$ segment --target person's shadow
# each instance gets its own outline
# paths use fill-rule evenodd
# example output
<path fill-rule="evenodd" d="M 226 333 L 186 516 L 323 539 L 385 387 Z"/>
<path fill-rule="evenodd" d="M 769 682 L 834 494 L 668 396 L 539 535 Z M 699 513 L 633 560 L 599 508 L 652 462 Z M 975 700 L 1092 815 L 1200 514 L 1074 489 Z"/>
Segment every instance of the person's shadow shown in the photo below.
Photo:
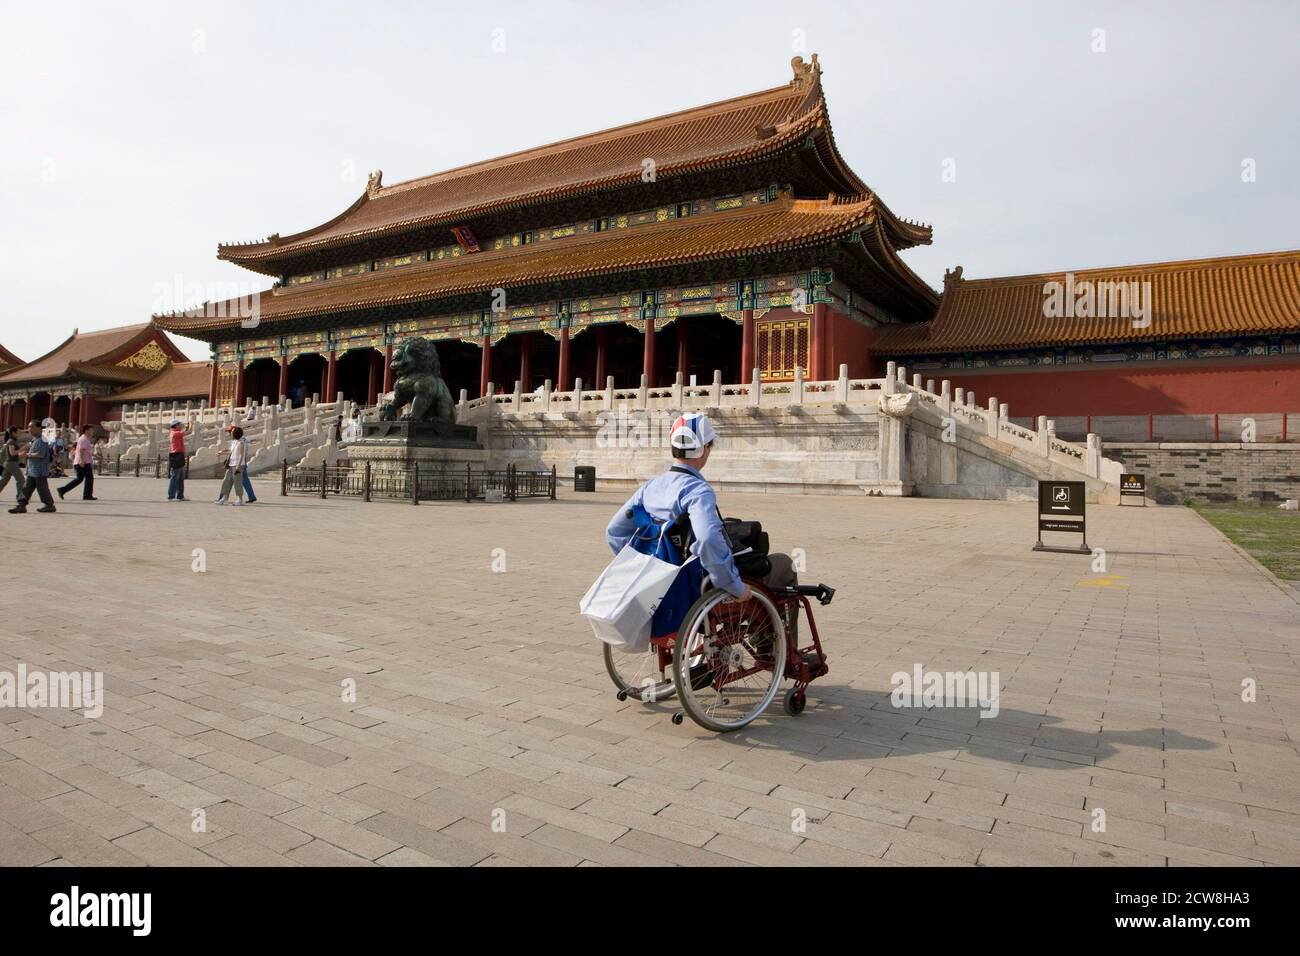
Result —
<path fill-rule="evenodd" d="M 866 759 L 959 751 L 986 758 L 1053 769 L 1068 769 L 1094 765 L 1098 760 L 1116 754 L 1120 745 L 1166 750 L 1213 750 L 1215 743 L 1163 727 L 1093 732 L 1057 726 L 1063 718 L 1000 707 L 996 716 L 980 717 L 980 707 L 894 707 L 889 690 L 869 690 L 815 682 L 808 688 L 806 709 L 798 717 L 785 714 L 781 699 L 790 685 L 786 682 L 764 714 L 742 730 L 715 735 L 721 742 L 749 749 L 786 752 L 815 761 Z M 674 698 L 659 705 L 670 711 L 681 710 L 681 703 Z"/>

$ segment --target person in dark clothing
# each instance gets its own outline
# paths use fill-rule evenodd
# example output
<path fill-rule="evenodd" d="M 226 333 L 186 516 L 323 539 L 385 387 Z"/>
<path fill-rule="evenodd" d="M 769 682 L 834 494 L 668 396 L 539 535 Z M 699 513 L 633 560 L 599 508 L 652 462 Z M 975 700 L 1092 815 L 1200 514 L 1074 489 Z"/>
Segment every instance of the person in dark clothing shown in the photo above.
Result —
<path fill-rule="evenodd" d="M 20 445 L 18 438 L 19 429 L 14 425 L 5 430 L 3 446 L 0 451 L 0 493 L 12 479 L 15 484 L 15 493 L 21 497 L 22 488 L 25 480 L 21 462 Z"/>

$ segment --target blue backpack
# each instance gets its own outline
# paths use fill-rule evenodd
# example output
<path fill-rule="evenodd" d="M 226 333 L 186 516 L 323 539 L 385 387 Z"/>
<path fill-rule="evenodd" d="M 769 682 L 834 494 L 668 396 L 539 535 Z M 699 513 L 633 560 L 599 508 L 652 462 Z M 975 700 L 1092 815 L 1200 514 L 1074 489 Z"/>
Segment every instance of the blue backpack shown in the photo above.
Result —
<path fill-rule="evenodd" d="M 671 564 L 683 566 L 652 618 L 651 637 L 661 637 L 678 631 L 690 607 L 700 596 L 705 571 L 698 560 L 686 563 L 687 557 L 671 538 L 669 532 L 677 519 L 663 522 L 658 521 L 638 503 L 630 511 L 636 529 L 629 544 L 639 553 L 650 555 Z"/>

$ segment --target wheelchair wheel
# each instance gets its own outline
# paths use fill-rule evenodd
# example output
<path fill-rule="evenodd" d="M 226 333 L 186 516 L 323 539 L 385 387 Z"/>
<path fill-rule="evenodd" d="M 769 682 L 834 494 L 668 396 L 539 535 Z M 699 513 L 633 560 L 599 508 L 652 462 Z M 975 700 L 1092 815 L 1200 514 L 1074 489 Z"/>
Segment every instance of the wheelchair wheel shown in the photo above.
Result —
<path fill-rule="evenodd" d="M 620 693 L 620 699 L 627 697 L 649 703 L 671 699 L 675 694 L 675 688 L 669 674 L 659 669 L 657 658 L 657 649 L 652 645 L 643 653 L 625 653 L 608 644 L 603 644 L 603 654 L 606 670 Z"/>
<path fill-rule="evenodd" d="M 688 611 L 674 646 L 673 676 L 684 709 L 698 725 L 718 733 L 738 730 L 757 718 L 773 700 L 783 679 L 787 650 L 784 627 L 777 609 L 767 596 L 755 590 L 749 601 L 728 603 L 729 593 L 717 589 L 703 594 Z"/>

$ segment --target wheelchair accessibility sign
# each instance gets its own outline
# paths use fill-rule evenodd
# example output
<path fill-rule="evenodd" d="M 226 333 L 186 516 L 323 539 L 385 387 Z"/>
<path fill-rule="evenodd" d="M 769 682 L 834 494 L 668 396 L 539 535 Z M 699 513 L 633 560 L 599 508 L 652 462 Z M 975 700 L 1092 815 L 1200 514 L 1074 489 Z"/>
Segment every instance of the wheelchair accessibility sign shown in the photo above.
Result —
<path fill-rule="evenodd" d="M 1072 553 L 1090 553 L 1086 540 L 1085 483 L 1078 481 L 1039 481 L 1039 501 L 1037 525 L 1038 538 L 1033 550 Z M 1042 536 L 1044 531 L 1056 533 L 1078 533 L 1084 538 L 1081 547 L 1065 547 L 1044 544 Z"/>

